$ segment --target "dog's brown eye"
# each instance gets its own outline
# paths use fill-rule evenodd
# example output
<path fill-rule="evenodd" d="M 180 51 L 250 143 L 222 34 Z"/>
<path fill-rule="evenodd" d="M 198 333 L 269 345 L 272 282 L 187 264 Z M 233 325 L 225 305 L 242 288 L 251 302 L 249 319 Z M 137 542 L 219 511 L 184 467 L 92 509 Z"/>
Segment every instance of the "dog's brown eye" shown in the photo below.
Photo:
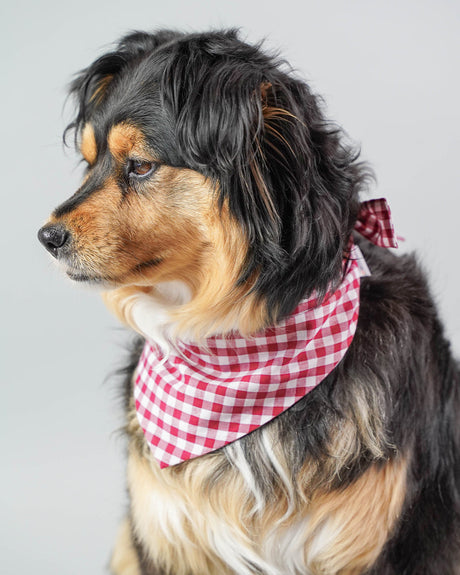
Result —
<path fill-rule="evenodd" d="M 129 160 L 128 167 L 128 174 L 141 177 L 149 175 L 157 168 L 157 164 L 153 162 L 141 160 Z"/>

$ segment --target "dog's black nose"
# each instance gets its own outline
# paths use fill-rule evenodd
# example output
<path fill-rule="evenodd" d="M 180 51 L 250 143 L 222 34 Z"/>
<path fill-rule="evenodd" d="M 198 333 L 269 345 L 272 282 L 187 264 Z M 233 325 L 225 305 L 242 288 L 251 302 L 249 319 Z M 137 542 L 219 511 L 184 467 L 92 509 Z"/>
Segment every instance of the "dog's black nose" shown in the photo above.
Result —
<path fill-rule="evenodd" d="M 66 228 L 60 224 L 50 224 L 52 225 L 47 225 L 41 228 L 38 233 L 38 239 L 44 246 L 54 257 L 58 257 L 59 252 L 66 244 L 70 238 L 70 234 Z"/>

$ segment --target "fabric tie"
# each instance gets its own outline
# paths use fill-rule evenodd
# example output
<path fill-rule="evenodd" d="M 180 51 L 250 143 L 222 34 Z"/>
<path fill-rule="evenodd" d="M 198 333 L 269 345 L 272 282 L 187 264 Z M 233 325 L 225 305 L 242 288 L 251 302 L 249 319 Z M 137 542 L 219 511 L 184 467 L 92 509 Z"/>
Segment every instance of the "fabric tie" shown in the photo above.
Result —
<path fill-rule="evenodd" d="M 290 407 L 318 385 L 340 362 L 352 341 L 358 320 L 360 276 L 369 274 L 363 257 L 357 246 L 352 246 L 345 268 L 345 274 L 339 287 L 319 305 L 314 296 L 302 301 L 293 313 L 275 326 L 247 338 L 236 332 L 226 335 L 209 337 L 203 345 L 177 341 L 174 348 L 165 356 L 153 342 L 146 341 L 137 369 L 134 393 L 137 416 L 152 453 L 162 468 L 211 452 L 240 438 L 263 425 Z M 388 204 L 384 199 L 363 202 L 356 230 L 379 246 L 397 247 Z"/>
<path fill-rule="evenodd" d="M 355 230 L 364 237 L 380 247 L 393 248 L 397 248 L 398 244 L 391 217 L 391 211 L 386 199 L 380 198 L 362 202 L 355 226 Z"/>

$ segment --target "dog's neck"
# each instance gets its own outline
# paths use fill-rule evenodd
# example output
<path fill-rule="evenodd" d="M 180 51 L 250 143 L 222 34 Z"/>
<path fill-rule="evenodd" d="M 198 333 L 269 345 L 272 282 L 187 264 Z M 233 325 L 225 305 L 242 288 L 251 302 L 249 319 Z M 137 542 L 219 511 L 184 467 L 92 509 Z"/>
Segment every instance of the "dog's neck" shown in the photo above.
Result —
<path fill-rule="evenodd" d="M 237 331 L 247 336 L 266 327 L 267 316 L 264 302 L 257 298 L 246 288 L 236 288 L 222 289 L 219 298 L 210 297 L 211 287 L 204 285 L 195 294 L 185 282 L 178 281 L 162 282 L 150 288 L 137 286 L 129 286 L 105 292 L 103 296 L 106 305 L 120 320 L 151 341 L 166 348 L 176 339 L 198 343 L 211 336 Z"/>

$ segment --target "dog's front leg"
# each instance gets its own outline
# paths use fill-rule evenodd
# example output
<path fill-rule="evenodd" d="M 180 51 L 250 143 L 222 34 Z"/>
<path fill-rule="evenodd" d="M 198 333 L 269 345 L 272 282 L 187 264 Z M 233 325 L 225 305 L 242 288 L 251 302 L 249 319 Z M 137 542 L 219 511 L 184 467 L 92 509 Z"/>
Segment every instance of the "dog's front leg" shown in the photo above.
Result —
<path fill-rule="evenodd" d="M 134 540 L 131 525 L 129 518 L 125 518 L 119 528 L 115 545 L 110 562 L 109 567 L 111 575 L 165 575 L 165 572 L 160 568 L 154 566 L 146 557 L 139 544 Z"/>
<path fill-rule="evenodd" d="M 110 570 L 113 575 L 143 575 L 139 561 L 138 554 L 133 541 L 130 523 L 128 518 L 125 518 L 119 528 L 115 545 L 110 562 Z"/>

